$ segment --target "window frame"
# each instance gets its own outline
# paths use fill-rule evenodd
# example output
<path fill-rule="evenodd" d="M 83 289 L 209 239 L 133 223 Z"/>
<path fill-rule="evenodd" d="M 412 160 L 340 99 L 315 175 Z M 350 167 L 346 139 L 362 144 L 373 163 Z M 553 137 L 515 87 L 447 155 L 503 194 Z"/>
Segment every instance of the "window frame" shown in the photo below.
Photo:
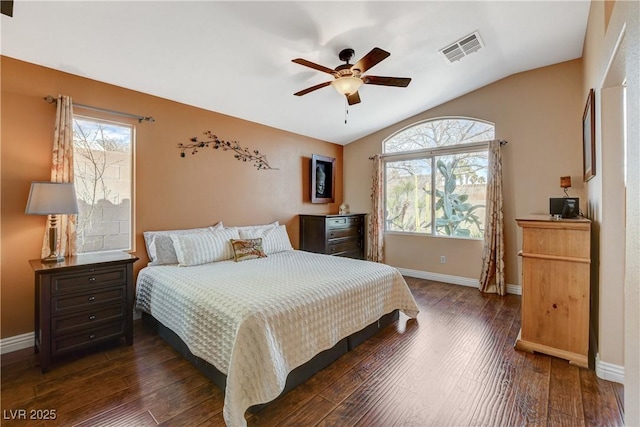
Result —
<path fill-rule="evenodd" d="M 75 136 L 75 119 L 77 118 L 81 120 L 110 125 L 125 127 L 131 129 L 130 152 L 130 195 L 129 224 L 129 242 L 127 248 L 107 249 L 94 251 L 78 252 L 80 254 L 90 254 L 116 252 L 126 252 L 130 253 L 135 252 L 136 248 L 135 227 L 136 223 L 135 218 L 135 195 L 136 159 L 136 148 L 137 130 L 136 123 L 132 121 L 122 120 L 114 120 L 110 118 L 105 118 L 98 115 L 89 115 L 72 112 L 73 133 Z M 74 183 L 78 177 L 75 170 L 76 161 L 75 141 L 74 142 Z"/>
<path fill-rule="evenodd" d="M 495 124 L 489 121 L 469 117 L 455 116 L 446 116 L 423 120 L 404 127 L 383 140 L 382 143 L 383 152 L 381 159 L 383 164 L 382 171 L 384 185 L 383 186 L 383 202 L 385 217 L 384 222 L 384 234 L 421 236 L 425 237 L 448 238 L 480 241 L 484 237 L 469 237 L 450 235 L 442 235 L 436 233 L 435 224 L 436 216 L 435 199 L 430 203 L 431 215 L 432 219 L 429 232 L 388 230 L 386 217 L 387 213 L 387 197 L 388 193 L 387 183 L 387 163 L 400 161 L 425 159 L 430 161 L 431 171 L 430 184 L 431 188 L 435 193 L 437 168 L 435 164 L 435 160 L 437 156 L 453 155 L 463 153 L 485 152 L 488 154 L 490 140 L 443 146 L 426 148 L 388 153 L 385 151 L 386 147 L 386 142 L 392 139 L 399 134 L 407 130 L 427 122 L 447 120 L 465 120 L 483 123 L 493 126 L 495 140 Z"/>

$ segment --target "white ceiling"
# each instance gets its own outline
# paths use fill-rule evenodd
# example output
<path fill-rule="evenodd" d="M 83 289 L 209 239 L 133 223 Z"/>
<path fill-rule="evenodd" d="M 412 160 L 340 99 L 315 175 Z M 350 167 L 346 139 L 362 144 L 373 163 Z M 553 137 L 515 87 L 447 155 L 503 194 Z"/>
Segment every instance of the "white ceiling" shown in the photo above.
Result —
<path fill-rule="evenodd" d="M 514 73 L 581 57 L 590 1 L 384 1 L 296 2 L 192 1 L 14 1 L 14 17 L 1 16 L 1 54 L 59 70 L 335 143 L 345 144 Z M 337 53 L 348 46 L 356 51 L 353 63 L 376 46 L 392 54 L 367 74 L 413 78 L 408 88 L 365 85 L 360 89 L 362 103 L 349 107 L 348 121 L 345 125 L 345 99 L 330 86 L 300 97 L 292 96 L 299 90 L 332 79 L 330 75 L 290 62 L 299 57 L 332 68 L 342 64 Z M 477 30 L 486 47 L 450 65 L 438 50 Z M 154 115 L 154 111 L 130 111 L 137 114 Z"/>

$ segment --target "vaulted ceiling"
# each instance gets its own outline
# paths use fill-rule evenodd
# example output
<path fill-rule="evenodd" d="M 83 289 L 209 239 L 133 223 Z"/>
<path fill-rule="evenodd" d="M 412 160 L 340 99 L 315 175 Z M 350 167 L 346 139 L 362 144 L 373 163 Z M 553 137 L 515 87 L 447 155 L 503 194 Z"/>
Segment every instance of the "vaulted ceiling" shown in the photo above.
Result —
<path fill-rule="evenodd" d="M 2 15 L 0 48 L 3 55 L 67 72 L 334 143 L 345 144 L 507 76 L 516 73 L 581 57 L 590 3 L 584 0 L 564 1 L 307 1 L 301 2 L 279 1 L 15 1 L 12 17 Z M 376 46 L 392 54 L 369 71 L 372 75 L 409 77 L 413 80 L 407 88 L 365 85 L 359 91 L 362 102 L 349 107 L 345 125 L 346 99 L 329 86 L 300 97 L 292 95 L 300 90 L 333 79 L 331 75 L 291 62 L 295 58 L 302 58 L 332 69 L 344 63 L 337 56 L 344 47 L 356 50 L 352 64 Z M 477 31 L 483 47 L 451 64 L 440 50 Z"/>

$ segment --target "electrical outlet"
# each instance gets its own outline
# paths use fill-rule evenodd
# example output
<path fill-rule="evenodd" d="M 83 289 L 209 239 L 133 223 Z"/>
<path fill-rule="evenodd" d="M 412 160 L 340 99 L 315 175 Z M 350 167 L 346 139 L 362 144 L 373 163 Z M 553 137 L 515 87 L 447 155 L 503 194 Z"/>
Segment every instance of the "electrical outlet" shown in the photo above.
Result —
<path fill-rule="evenodd" d="M 446 256 L 441 256 L 440 258 L 440 262 L 441 264 L 445 264 L 446 262 Z"/>

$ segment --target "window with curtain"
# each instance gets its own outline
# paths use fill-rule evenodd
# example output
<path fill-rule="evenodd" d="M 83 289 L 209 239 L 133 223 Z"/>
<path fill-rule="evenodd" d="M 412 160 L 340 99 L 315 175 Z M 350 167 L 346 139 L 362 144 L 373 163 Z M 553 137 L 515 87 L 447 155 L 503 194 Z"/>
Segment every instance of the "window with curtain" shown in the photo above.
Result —
<path fill-rule="evenodd" d="M 133 151 L 135 130 L 133 125 L 112 122 L 74 114 L 73 121 L 74 155 L 74 179 L 79 208 L 77 224 L 77 243 L 78 253 L 95 252 L 114 250 L 132 250 L 132 235 Z"/>
<path fill-rule="evenodd" d="M 412 233 L 463 238 L 482 239 L 484 234 L 486 184 L 488 159 L 488 141 L 495 139 L 495 126 L 491 123 L 475 119 L 454 117 L 427 120 L 408 127 L 391 136 L 383 142 L 385 195 L 385 232 Z"/>

